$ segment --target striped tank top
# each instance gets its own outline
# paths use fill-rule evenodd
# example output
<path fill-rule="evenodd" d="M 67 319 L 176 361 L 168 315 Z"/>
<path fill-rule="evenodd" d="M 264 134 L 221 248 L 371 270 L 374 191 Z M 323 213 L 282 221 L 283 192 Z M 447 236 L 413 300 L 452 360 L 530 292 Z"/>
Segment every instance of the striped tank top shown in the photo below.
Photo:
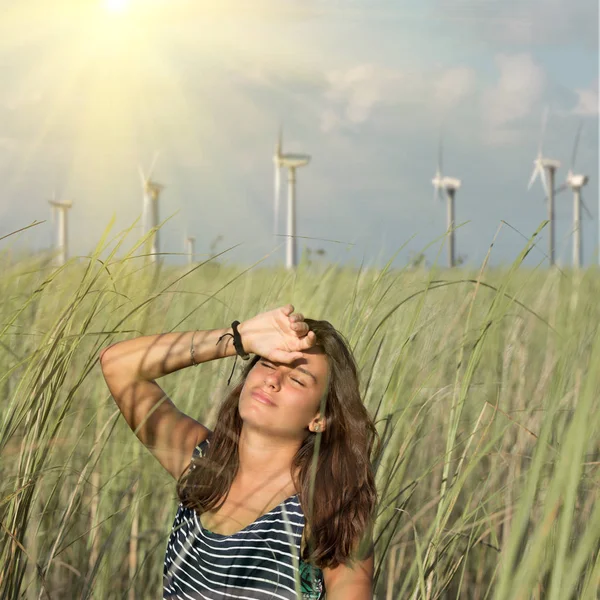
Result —
<path fill-rule="evenodd" d="M 166 550 L 163 572 L 163 600 L 323 600 L 325 596 L 322 570 L 305 563 L 300 557 L 300 545 L 305 520 L 297 493 L 243 529 L 231 535 L 223 535 L 211 532 L 203 527 L 196 511 L 179 504 Z M 195 448 L 194 457 L 204 457 L 208 440 Z"/>

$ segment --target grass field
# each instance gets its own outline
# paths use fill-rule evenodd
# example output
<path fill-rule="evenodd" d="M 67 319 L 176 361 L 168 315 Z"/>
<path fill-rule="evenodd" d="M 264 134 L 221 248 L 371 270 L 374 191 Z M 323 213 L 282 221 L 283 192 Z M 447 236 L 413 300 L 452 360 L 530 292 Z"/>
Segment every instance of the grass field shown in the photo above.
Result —
<path fill-rule="evenodd" d="M 381 504 L 376 534 L 376 599 L 402 599 L 595 600 L 600 594 L 600 335 L 600 274 L 596 268 L 580 272 L 520 268 L 520 259 L 503 270 L 381 270 L 302 264 L 294 274 L 275 268 L 233 266 L 212 261 L 189 268 L 165 267 L 155 272 L 140 258 L 98 260 L 96 256 L 54 270 L 40 256 L 15 260 L 6 252 L 0 258 L 0 382 L 3 404 L 0 413 L 0 598 L 46 598 L 147 599 L 161 596 L 163 555 L 177 504 L 174 482 L 131 433 L 108 392 L 98 365 L 99 349 L 116 340 L 164 331 L 219 328 L 289 302 L 308 317 L 330 320 L 349 340 L 359 363 L 364 401 L 377 421 L 385 450 L 376 465 Z M 217 401 L 224 396 L 233 358 L 174 373 L 159 381 L 180 409 L 211 427 Z"/>

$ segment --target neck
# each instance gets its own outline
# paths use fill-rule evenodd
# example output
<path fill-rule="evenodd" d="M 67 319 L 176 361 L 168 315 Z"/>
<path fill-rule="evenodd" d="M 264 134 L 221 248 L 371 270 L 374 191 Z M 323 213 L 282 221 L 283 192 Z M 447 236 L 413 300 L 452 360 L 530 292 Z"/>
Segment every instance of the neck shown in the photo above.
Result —
<path fill-rule="evenodd" d="M 278 438 L 260 431 L 242 426 L 238 447 L 239 459 L 238 477 L 243 480 L 258 482 L 264 481 L 266 485 L 291 481 L 291 467 L 293 459 L 301 445 L 300 441 L 292 439 Z"/>

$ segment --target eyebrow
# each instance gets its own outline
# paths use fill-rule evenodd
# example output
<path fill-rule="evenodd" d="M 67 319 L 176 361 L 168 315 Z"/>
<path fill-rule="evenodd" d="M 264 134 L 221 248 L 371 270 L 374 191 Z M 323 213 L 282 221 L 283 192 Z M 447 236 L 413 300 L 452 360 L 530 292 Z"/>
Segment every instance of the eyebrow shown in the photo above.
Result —
<path fill-rule="evenodd" d="M 317 383 L 317 379 L 316 378 L 311 372 L 301 367 L 296 367 L 296 371 L 297 370 L 311 377 L 315 383 Z"/>
<path fill-rule="evenodd" d="M 312 378 L 315 383 L 318 383 L 317 378 L 311 372 L 306 369 L 302 367 L 298 366 L 293 370 L 297 370 L 308 376 Z M 274 363 L 268 359 L 263 357 L 262 360 L 271 364 L 276 364 Z"/>

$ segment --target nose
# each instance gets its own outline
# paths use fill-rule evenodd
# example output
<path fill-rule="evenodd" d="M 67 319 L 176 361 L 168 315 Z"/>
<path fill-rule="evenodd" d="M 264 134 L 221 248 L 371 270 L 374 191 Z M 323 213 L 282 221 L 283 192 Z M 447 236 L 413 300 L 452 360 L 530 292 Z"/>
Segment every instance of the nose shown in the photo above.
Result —
<path fill-rule="evenodd" d="M 278 369 L 274 369 L 266 373 L 264 380 L 266 385 L 275 389 L 279 389 L 280 383 L 280 374 Z"/>

